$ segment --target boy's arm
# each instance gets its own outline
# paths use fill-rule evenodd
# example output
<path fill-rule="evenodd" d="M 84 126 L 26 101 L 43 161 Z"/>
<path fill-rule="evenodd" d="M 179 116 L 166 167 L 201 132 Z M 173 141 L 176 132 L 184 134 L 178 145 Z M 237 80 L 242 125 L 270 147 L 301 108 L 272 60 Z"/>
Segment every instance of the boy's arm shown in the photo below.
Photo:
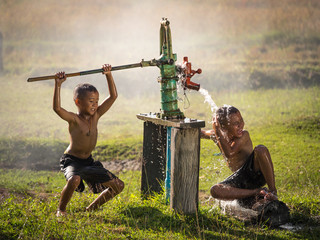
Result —
<path fill-rule="evenodd" d="M 213 129 L 211 130 L 206 130 L 208 131 L 202 130 L 201 129 L 200 138 L 206 139 L 210 139 L 213 140 L 218 147 L 219 147 L 220 151 L 224 154 L 224 153 L 223 149 L 219 140 L 219 137 L 217 137 L 216 129 L 214 125 L 213 124 Z"/>
<path fill-rule="evenodd" d="M 98 106 L 97 112 L 100 118 L 105 112 L 107 112 L 112 105 L 115 101 L 117 97 L 118 96 L 116 87 L 111 72 L 111 66 L 107 64 L 106 63 L 103 67 L 103 74 L 105 74 L 107 80 L 109 92 L 110 95 L 105 99 L 99 107 Z"/>
<path fill-rule="evenodd" d="M 64 72 L 60 72 L 56 74 L 55 81 L 54 93 L 53 102 L 53 110 L 63 119 L 69 122 L 71 122 L 73 119 L 74 121 L 74 114 L 65 110 L 65 109 L 61 107 L 61 104 L 60 91 L 62 83 L 66 80 L 66 77 Z"/>
<path fill-rule="evenodd" d="M 221 143 L 221 139 L 223 143 L 225 141 L 224 136 L 221 132 L 220 125 L 216 118 L 216 116 L 213 121 L 213 135 L 212 133 L 213 139 L 214 141 L 219 148 L 222 154 L 226 157 L 225 153 L 225 149 L 224 149 L 222 144 Z M 223 139 L 220 138 L 222 137 Z"/>
<path fill-rule="evenodd" d="M 200 138 L 207 139 L 211 139 L 214 133 L 214 131 L 212 130 L 201 130 L 200 134 Z"/>
<path fill-rule="evenodd" d="M 243 134 L 240 138 L 230 139 L 228 138 L 226 134 L 221 128 L 219 121 L 215 120 L 213 125 L 213 129 L 215 133 L 216 139 L 216 143 L 226 158 L 228 158 L 232 157 L 247 145 L 248 145 L 249 141 L 251 141 L 248 131 L 244 130 L 243 129 Z"/>

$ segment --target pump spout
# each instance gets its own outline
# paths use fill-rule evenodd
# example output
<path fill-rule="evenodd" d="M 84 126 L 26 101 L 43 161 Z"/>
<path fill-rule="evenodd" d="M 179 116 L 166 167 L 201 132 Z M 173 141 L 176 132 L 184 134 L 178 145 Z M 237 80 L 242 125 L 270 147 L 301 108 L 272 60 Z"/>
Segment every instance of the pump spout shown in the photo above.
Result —
<path fill-rule="evenodd" d="M 182 84 L 185 90 L 186 88 L 198 91 L 200 88 L 200 84 L 192 82 L 191 79 L 196 73 L 201 75 L 202 71 L 200 68 L 196 70 L 192 70 L 191 68 L 191 64 L 192 63 L 188 62 L 188 57 L 184 57 L 183 62 L 182 64 L 177 66 L 177 70 L 182 78 Z"/>
<path fill-rule="evenodd" d="M 189 78 L 189 82 L 188 79 L 185 83 L 185 88 L 191 89 L 194 90 L 199 91 L 200 87 L 200 84 L 199 84 L 192 82 Z"/>

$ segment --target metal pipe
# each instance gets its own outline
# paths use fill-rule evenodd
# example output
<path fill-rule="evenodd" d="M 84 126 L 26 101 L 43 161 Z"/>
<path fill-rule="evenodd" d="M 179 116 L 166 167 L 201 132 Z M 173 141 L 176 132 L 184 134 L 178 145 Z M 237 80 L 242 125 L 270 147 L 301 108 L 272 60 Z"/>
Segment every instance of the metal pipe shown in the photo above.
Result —
<path fill-rule="evenodd" d="M 170 201 L 171 182 L 171 131 L 172 127 L 168 126 L 167 129 L 167 141 L 166 158 L 167 162 L 166 167 L 166 172 L 165 185 L 166 199 L 166 203 L 169 203 Z"/>

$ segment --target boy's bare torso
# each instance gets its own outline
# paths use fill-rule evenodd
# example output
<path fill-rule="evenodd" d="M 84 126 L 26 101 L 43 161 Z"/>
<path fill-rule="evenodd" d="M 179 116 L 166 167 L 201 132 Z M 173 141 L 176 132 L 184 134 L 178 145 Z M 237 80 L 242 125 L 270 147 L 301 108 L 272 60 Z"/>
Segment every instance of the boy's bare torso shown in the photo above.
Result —
<path fill-rule="evenodd" d="M 75 156 L 79 158 L 84 159 L 88 158 L 95 147 L 96 146 L 98 133 L 97 129 L 98 117 L 96 113 L 92 116 L 89 116 L 85 118 L 74 113 L 74 121 L 70 122 L 69 124 L 70 144 L 64 153 Z"/>
<path fill-rule="evenodd" d="M 74 102 L 78 107 L 78 114 L 70 112 L 61 107 L 60 90 L 63 82 L 66 80 L 66 76 L 64 72 L 57 73 L 55 78 L 55 88 L 54 88 L 53 108 L 56 113 L 69 124 L 70 144 L 64 153 L 69 154 L 79 158 L 85 159 L 89 157 L 96 145 L 98 132 L 97 132 L 97 124 L 100 117 L 109 110 L 117 97 L 117 92 L 111 72 L 111 65 L 106 64 L 102 67 L 103 73 L 106 76 L 109 92 L 110 95 L 99 105 L 99 92 L 91 85 L 88 86 L 88 84 L 81 85 L 82 90 L 82 95 L 81 96 L 78 88 L 75 92 Z M 82 90 L 88 88 L 84 94 Z"/>
<path fill-rule="evenodd" d="M 244 144 L 240 147 L 238 151 L 232 152 L 231 154 L 229 153 L 228 157 L 224 156 L 226 160 L 227 164 L 227 165 L 232 172 L 234 172 L 236 171 L 243 166 L 246 161 L 253 151 L 253 147 L 252 142 L 250 138 L 248 133 L 247 132 L 240 138 L 248 138 L 246 139 L 236 139 L 230 143 L 229 142 L 230 146 L 231 146 L 235 144 L 235 141 L 241 141 L 246 144 Z"/>
<path fill-rule="evenodd" d="M 244 130 L 244 122 L 240 113 L 241 112 L 238 112 L 230 114 L 229 119 L 223 130 L 219 122 L 220 121 L 215 120 L 213 127 L 214 129 L 213 133 L 218 136 L 219 141 L 217 141 L 217 144 L 226 159 L 228 167 L 234 172 L 244 165 L 244 164 L 250 155 L 253 151 L 253 147 L 251 139 L 248 131 Z"/>

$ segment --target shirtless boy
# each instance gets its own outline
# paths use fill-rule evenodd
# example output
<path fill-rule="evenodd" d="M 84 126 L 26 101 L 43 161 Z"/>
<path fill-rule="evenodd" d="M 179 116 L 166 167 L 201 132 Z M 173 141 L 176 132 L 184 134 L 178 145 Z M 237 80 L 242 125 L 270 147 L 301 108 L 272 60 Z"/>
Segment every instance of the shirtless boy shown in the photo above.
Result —
<path fill-rule="evenodd" d="M 98 120 L 103 114 L 107 112 L 117 98 L 117 90 L 111 72 L 111 65 L 102 66 L 103 72 L 106 76 L 109 92 L 109 96 L 98 106 L 99 94 L 96 88 L 89 84 L 79 84 L 74 91 L 74 100 L 78 109 L 78 113 L 73 113 L 68 111 L 61 107 L 60 96 L 60 89 L 62 84 L 66 79 L 65 72 L 60 72 L 55 75 L 55 83 L 53 103 L 53 109 L 62 119 L 68 122 L 70 138 L 70 143 L 60 160 L 61 170 L 64 172 L 67 182 L 61 193 L 58 209 L 56 215 L 61 216 L 66 215 L 66 207 L 72 196 L 75 191 L 83 192 L 84 188 L 83 179 L 94 193 L 101 193 L 85 210 L 92 210 L 96 209 L 122 191 L 124 187 L 124 183 L 120 179 L 104 168 L 102 164 L 98 161 L 94 161 L 91 154 L 96 145 L 98 132 L 97 131 Z"/>
<path fill-rule="evenodd" d="M 228 166 L 233 173 L 233 174 L 222 182 L 214 185 L 211 189 L 211 195 L 215 198 L 222 200 L 230 200 L 239 199 L 239 202 L 244 201 L 249 199 L 252 200 L 258 197 L 263 197 L 267 200 L 277 200 L 277 191 L 275 185 L 274 169 L 269 151 L 264 145 L 258 145 L 254 149 L 248 131 L 244 130 L 244 122 L 239 110 L 232 106 L 227 106 L 225 105 L 217 110 L 214 118 L 213 119 L 213 129 L 207 131 L 201 130 L 201 137 L 207 139 L 212 139 L 218 146 L 224 157 Z M 267 183 L 269 190 L 262 188 Z"/>

